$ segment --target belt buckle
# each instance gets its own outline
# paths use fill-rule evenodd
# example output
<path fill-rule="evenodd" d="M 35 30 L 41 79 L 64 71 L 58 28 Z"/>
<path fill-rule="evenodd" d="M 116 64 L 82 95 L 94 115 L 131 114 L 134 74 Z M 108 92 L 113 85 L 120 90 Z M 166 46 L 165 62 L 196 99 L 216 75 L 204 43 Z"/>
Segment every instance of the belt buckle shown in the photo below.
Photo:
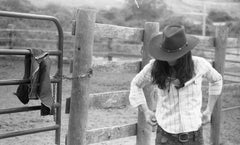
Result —
<path fill-rule="evenodd" d="M 180 133 L 178 136 L 178 140 L 183 143 L 190 141 L 189 140 L 189 134 L 187 133 Z"/>

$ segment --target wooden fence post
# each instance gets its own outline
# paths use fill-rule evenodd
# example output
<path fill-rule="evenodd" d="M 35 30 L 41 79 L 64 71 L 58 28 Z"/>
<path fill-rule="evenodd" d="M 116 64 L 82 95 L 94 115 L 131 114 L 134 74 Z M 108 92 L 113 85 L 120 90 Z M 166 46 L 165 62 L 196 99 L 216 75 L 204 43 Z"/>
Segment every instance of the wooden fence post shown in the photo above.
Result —
<path fill-rule="evenodd" d="M 216 27 L 215 38 L 215 57 L 214 66 L 217 71 L 223 76 L 224 76 L 224 70 L 225 56 L 227 43 L 228 33 L 228 28 L 225 26 L 218 26 Z M 214 145 L 219 145 L 220 128 L 221 118 L 221 100 L 222 96 L 221 94 L 219 98 L 217 101 L 213 111 L 211 123 L 211 140 L 213 144 Z"/>
<path fill-rule="evenodd" d="M 143 112 L 139 111 L 138 112 L 138 116 L 137 135 L 137 145 L 150 145 L 151 143 L 152 127 L 148 124 L 146 123 Z M 151 58 L 150 57 L 148 51 L 149 47 L 148 46 L 152 34 L 159 32 L 159 23 L 155 22 L 146 22 L 144 28 L 144 32 L 142 58 L 142 68 L 148 63 Z M 149 109 L 154 110 L 155 110 L 155 103 L 154 99 L 151 95 L 152 89 L 153 91 L 152 86 L 147 86 L 143 88 Z"/>
<path fill-rule="evenodd" d="M 69 145 L 87 145 L 86 138 L 86 134 L 88 115 L 88 108 L 89 88 L 89 84 L 90 80 L 88 72 L 91 70 L 92 56 L 92 51 L 94 40 L 94 32 L 96 16 L 96 11 L 87 9 L 78 9 L 76 17 L 76 24 L 75 43 L 74 58 L 73 67 L 74 65 L 72 77 L 73 78 L 72 83 L 71 101 L 70 110 L 67 143 Z"/>

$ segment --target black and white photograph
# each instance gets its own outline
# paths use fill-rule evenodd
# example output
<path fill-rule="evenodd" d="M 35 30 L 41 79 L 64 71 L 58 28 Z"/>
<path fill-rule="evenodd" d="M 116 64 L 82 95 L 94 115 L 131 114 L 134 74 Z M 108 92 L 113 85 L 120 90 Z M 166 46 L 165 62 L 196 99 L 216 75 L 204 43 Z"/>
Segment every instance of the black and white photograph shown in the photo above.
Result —
<path fill-rule="evenodd" d="M 240 145 L 240 0 L 38 0 L 0 0 L 0 145 Z"/>

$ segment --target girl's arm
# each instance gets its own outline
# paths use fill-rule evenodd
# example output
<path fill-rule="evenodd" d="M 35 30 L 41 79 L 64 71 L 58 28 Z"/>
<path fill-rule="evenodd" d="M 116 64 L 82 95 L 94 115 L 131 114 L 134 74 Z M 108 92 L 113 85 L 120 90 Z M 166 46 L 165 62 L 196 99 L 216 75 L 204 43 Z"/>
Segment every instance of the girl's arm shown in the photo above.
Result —
<path fill-rule="evenodd" d="M 129 99 L 130 104 L 134 107 L 137 107 L 142 104 L 147 104 L 146 101 L 145 94 L 144 96 L 143 88 L 147 85 L 148 85 L 152 83 L 152 79 L 151 74 L 152 67 L 154 60 L 151 60 L 139 73 L 135 76 L 131 82 L 130 90 Z"/>
<path fill-rule="evenodd" d="M 202 118 L 203 124 L 210 122 L 211 115 L 213 111 L 215 105 L 220 95 L 221 95 L 223 82 L 221 74 L 216 71 L 211 65 L 210 63 L 205 60 L 204 60 L 202 64 L 206 65 L 203 67 L 206 68 L 206 72 L 204 76 L 206 77 L 209 82 L 209 94 L 207 106 L 205 110 L 202 115 L 203 115 Z"/>

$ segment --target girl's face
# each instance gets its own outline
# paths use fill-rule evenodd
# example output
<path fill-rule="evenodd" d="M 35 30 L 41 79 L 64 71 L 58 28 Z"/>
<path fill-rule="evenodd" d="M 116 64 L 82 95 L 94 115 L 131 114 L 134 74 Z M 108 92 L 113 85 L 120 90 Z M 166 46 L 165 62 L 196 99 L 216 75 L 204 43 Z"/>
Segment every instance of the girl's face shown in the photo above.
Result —
<path fill-rule="evenodd" d="M 173 60 L 171 61 L 167 61 L 170 66 L 174 66 L 175 65 L 177 60 Z"/>

